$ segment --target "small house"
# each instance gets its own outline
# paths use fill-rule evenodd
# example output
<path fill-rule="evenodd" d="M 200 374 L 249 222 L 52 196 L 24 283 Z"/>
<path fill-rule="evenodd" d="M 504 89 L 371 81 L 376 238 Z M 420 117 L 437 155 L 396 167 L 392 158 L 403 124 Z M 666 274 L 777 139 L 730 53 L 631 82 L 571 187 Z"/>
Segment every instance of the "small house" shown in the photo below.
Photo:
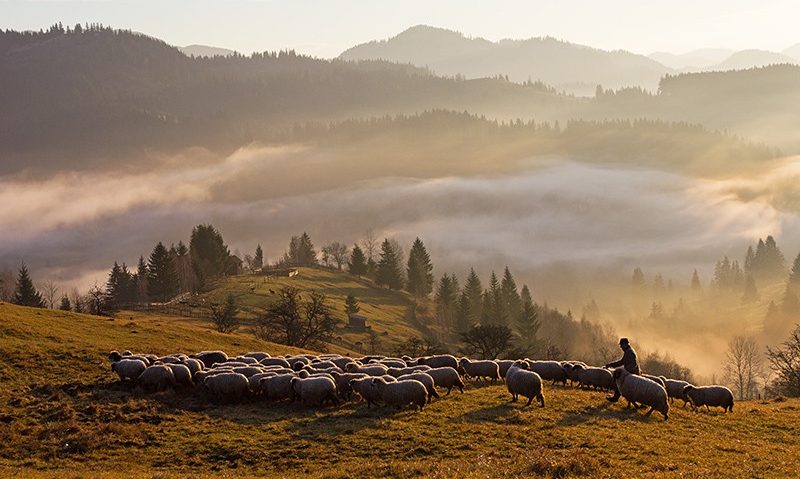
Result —
<path fill-rule="evenodd" d="M 357 331 L 366 331 L 367 327 L 366 323 L 367 319 L 365 316 L 354 313 L 350 313 L 352 314 L 348 314 L 348 328 Z"/>

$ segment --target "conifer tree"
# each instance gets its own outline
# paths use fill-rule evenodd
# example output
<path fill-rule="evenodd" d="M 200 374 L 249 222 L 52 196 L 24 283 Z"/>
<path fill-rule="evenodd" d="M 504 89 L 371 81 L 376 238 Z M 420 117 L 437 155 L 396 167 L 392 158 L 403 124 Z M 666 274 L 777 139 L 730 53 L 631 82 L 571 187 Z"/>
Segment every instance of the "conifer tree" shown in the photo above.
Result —
<path fill-rule="evenodd" d="M 360 309 L 360 305 L 356 297 L 352 294 L 348 294 L 345 301 L 345 312 L 347 315 L 359 313 Z"/>
<path fill-rule="evenodd" d="M 376 281 L 378 285 L 387 287 L 393 290 L 398 290 L 402 288 L 403 284 L 402 272 L 399 255 L 390 241 L 386 238 L 381 246 L 380 259 L 376 267 Z"/>
<path fill-rule="evenodd" d="M 59 309 L 63 311 L 71 311 L 72 307 L 69 299 L 67 295 L 65 294 L 64 294 L 61 299 L 60 305 Z"/>
<path fill-rule="evenodd" d="M 692 276 L 691 281 L 691 287 L 692 291 L 697 292 L 699 292 L 702 288 L 698 273 L 696 269 L 695 269 Z"/>
<path fill-rule="evenodd" d="M 254 270 L 260 270 L 263 266 L 263 252 L 262 248 L 260 244 L 258 244 L 255 251 L 253 258 L 252 266 Z"/>
<path fill-rule="evenodd" d="M 483 287 L 479 278 L 473 269 L 471 269 L 464 286 L 463 294 L 467 297 L 469 305 L 469 317 L 468 319 L 471 326 L 481 322 L 483 303 Z"/>
<path fill-rule="evenodd" d="M 490 274 L 489 288 L 483 293 L 483 303 L 481 325 L 499 325 L 508 326 L 508 315 L 504 305 L 500 284 L 494 271 Z"/>
<path fill-rule="evenodd" d="M 178 291 L 178 281 L 173 261 L 168 251 L 160 241 L 154 249 L 150 256 L 147 268 L 148 274 L 148 291 L 150 298 L 158 302 L 165 302 L 174 297 Z"/>
<path fill-rule="evenodd" d="M 507 265 L 504 272 L 500 287 L 501 291 L 501 295 L 503 303 L 503 307 L 507 315 L 511 318 L 517 318 L 521 312 L 521 301 L 515 281 Z"/>
<path fill-rule="evenodd" d="M 527 285 L 523 285 L 521 296 L 521 310 L 517 322 L 517 328 L 524 345 L 530 350 L 535 348 L 538 344 L 537 334 L 540 327 L 540 322 L 538 318 L 538 310 L 532 299 L 530 292 Z"/>
<path fill-rule="evenodd" d="M 230 253 L 220 233 L 210 224 L 201 224 L 193 228 L 190 239 L 189 252 L 196 282 L 195 289 L 199 290 L 205 287 L 209 281 L 222 276 L 226 273 L 230 265 Z"/>
<path fill-rule="evenodd" d="M 759 296 L 757 289 L 755 280 L 752 275 L 748 275 L 746 279 L 745 284 L 744 292 L 742 298 L 742 303 L 750 303 L 757 300 Z"/>
<path fill-rule="evenodd" d="M 456 308 L 454 326 L 455 331 L 459 334 L 465 333 L 471 329 L 478 322 L 473 320 L 473 315 L 471 312 L 470 298 L 466 290 L 462 290 L 458 297 Z"/>
<path fill-rule="evenodd" d="M 26 265 L 22 263 L 19 271 L 14 294 L 11 302 L 18 305 L 42 308 L 45 308 L 45 302 L 41 295 L 36 289 L 30 276 Z"/>
<path fill-rule="evenodd" d="M 359 276 L 363 276 L 367 274 L 367 261 L 363 251 L 356 243 L 352 248 L 350 260 L 348 264 L 348 270 L 351 274 Z"/>
<path fill-rule="evenodd" d="M 632 277 L 632 285 L 635 293 L 640 293 L 645 289 L 646 283 L 645 277 L 643 272 L 641 268 L 638 267 L 634 269 Z"/>
<path fill-rule="evenodd" d="M 458 296 L 458 282 L 455 275 L 444 274 L 440 279 L 437 288 L 435 296 L 436 309 L 437 313 L 437 318 L 441 326 L 448 328 L 453 326 L 455 322 L 455 318 Z"/>
<path fill-rule="evenodd" d="M 422 241 L 417 237 L 413 244 L 409 253 L 407 268 L 407 285 L 406 289 L 416 298 L 423 298 L 429 296 L 433 290 L 434 277 L 432 273 L 433 269 L 430 257 Z"/>
<path fill-rule="evenodd" d="M 136 302 L 141 303 L 149 302 L 148 285 L 148 280 L 149 274 L 146 262 L 141 255 L 138 262 L 137 273 L 135 273 L 136 295 Z"/>
<path fill-rule="evenodd" d="M 301 236 L 295 236 L 290 239 L 289 250 L 285 256 L 284 262 L 291 266 L 314 266 L 318 264 L 317 253 L 308 233 L 303 232 Z"/>
<path fill-rule="evenodd" d="M 800 287 L 800 252 L 795 259 L 791 268 L 789 278 L 789 283 L 794 287 Z"/>

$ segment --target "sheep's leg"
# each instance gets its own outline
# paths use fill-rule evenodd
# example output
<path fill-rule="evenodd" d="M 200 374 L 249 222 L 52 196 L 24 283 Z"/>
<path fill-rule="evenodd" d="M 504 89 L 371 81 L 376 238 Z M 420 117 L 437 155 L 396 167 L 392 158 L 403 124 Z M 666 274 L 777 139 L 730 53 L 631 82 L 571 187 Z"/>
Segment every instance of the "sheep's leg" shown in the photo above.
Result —
<path fill-rule="evenodd" d="M 541 405 L 541 407 L 545 407 L 545 401 L 544 397 L 542 393 L 539 393 L 537 397 Z"/>
<path fill-rule="evenodd" d="M 648 417 L 653 413 L 654 409 L 654 407 L 651 407 L 647 413 L 646 412 L 645 416 Z"/>
<path fill-rule="evenodd" d="M 451 392 L 453 387 L 452 386 L 448 388 L 447 393 L 446 395 L 449 396 Z"/>
<path fill-rule="evenodd" d="M 533 398 L 533 396 L 532 396 L 528 398 L 528 401 L 525 406 L 526 407 L 530 406 L 532 402 Z"/>

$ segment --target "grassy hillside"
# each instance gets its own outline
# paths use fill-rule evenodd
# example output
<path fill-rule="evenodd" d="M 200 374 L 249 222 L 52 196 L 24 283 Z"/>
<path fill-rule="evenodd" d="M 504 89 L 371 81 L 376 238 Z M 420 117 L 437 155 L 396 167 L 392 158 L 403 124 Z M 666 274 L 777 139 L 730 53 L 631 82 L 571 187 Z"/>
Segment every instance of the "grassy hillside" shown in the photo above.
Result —
<path fill-rule="evenodd" d="M 357 343 L 362 343 L 368 352 L 368 333 L 354 331 L 346 327 L 345 299 L 348 294 L 353 294 L 360 303 L 361 309 L 360 313 L 368 318 L 367 323 L 380 337 L 380 351 L 391 353 L 399 343 L 412 336 L 423 337 L 424 327 L 410 319 L 410 309 L 413 303 L 411 297 L 405 292 L 392 291 L 378 287 L 373 282 L 346 273 L 314 268 L 300 268 L 297 277 L 272 277 L 256 275 L 244 275 L 227 278 L 215 286 L 211 292 L 201 296 L 208 301 L 222 303 L 230 292 L 247 315 L 247 311 L 257 314 L 276 300 L 280 288 L 287 286 L 297 287 L 301 292 L 318 291 L 326 295 L 336 315 L 341 321 L 341 327 L 336 335 L 341 339 L 334 344 L 341 347 L 358 350 Z"/>
<path fill-rule="evenodd" d="M 266 476 L 277 477 L 652 477 L 793 477 L 800 466 L 800 437 L 795 433 L 800 416 L 800 400 L 737 403 L 734 414 L 689 412 L 676 406 L 668 423 L 604 402 L 602 394 L 546 386 L 546 409 L 511 404 L 503 386 L 469 386 L 466 392 L 435 401 L 421 413 L 368 409 L 358 402 L 320 410 L 293 405 L 275 405 L 254 401 L 236 405 L 215 406 L 200 395 L 188 392 L 148 395 L 116 382 L 101 354 L 112 346 L 159 352 L 219 347 L 235 353 L 260 346 L 275 354 L 288 351 L 282 347 L 254 343 L 245 336 L 215 334 L 187 322 L 136 318 L 131 322 L 25 308 L 0 303 L 0 352 L 4 359 L 0 371 L 0 474 L 4 477 L 157 477 L 161 478 Z"/>

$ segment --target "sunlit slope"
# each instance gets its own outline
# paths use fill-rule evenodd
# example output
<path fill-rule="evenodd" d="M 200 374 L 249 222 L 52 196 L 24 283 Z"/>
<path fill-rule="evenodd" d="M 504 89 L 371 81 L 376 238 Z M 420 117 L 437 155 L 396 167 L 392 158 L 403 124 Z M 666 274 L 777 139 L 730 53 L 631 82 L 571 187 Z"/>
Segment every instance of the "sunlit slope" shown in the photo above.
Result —
<path fill-rule="evenodd" d="M 391 352 L 397 344 L 411 337 L 423 337 L 428 331 L 425 325 L 411 319 L 412 298 L 406 292 L 392 291 L 378 286 L 372 281 L 343 272 L 317 268 L 300 268 L 297 275 L 292 277 L 279 277 L 255 275 L 244 275 L 227 278 L 216 285 L 213 290 L 202 296 L 209 302 L 223 303 L 228 294 L 233 294 L 238 305 L 242 307 L 244 316 L 256 316 L 276 300 L 281 288 L 290 286 L 299 289 L 301 294 L 315 291 L 325 294 L 336 317 L 342 322 L 336 336 L 342 340 L 338 340 L 333 344 L 352 349 L 359 342 L 366 346 L 369 336 L 368 332 L 358 332 L 346 327 L 345 300 L 348 294 L 354 295 L 360 304 L 360 314 L 367 317 L 367 324 L 380 338 L 381 351 Z"/>
<path fill-rule="evenodd" d="M 4 477 L 182 478 L 187 477 L 315 477 L 338 478 L 369 477 L 646 477 L 793 477 L 800 466 L 800 437 L 796 433 L 800 407 L 798 400 L 736 403 L 734 414 L 694 413 L 674 405 L 669 422 L 606 403 L 602 394 L 546 385 L 546 408 L 511 405 L 503 386 L 469 386 L 463 395 L 457 392 L 436 401 L 421 412 L 398 412 L 351 403 L 321 410 L 251 401 L 236 405 L 216 406 L 192 391 L 144 395 L 130 387 L 119 385 L 99 354 L 114 343 L 145 351 L 188 350 L 215 346 L 236 353 L 255 346 L 244 337 L 218 335 L 188 326 L 159 329 L 138 318 L 134 334 L 125 323 L 1 304 L 0 309 L 0 350 L 3 354 L 0 401 L 0 473 Z M 268 352 L 287 351 L 274 345 L 266 345 Z"/>

